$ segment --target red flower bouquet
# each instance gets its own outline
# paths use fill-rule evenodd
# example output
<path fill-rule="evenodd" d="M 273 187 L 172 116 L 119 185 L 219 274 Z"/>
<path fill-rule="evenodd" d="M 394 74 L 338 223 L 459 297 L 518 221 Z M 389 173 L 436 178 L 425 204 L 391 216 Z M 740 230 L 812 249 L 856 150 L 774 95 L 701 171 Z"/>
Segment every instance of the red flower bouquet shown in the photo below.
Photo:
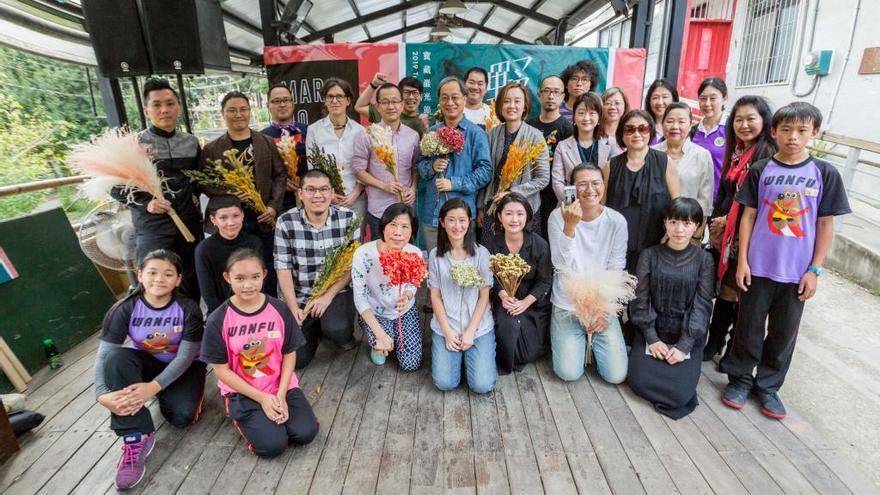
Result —
<path fill-rule="evenodd" d="M 444 126 L 437 129 L 437 135 L 443 143 L 455 153 L 460 153 L 464 150 L 465 141 L 463 133 L 456 128 L 452 128 L 447 126 Z"/>
<path fill-rule="evenodd" d="M 420 254 L 398 250 L 393 251 L 390 250 L 380 253 L 379 260 L 384 275 L 389 278 L 388 287 L 398 286 L 398 295 L 401 294 L 403 284 L 409 284 L 418 287 L 427 276 L 427 265 Z M 398 316 L 398 350 L 402 348 L 402 321 L 400 313 Z"/>

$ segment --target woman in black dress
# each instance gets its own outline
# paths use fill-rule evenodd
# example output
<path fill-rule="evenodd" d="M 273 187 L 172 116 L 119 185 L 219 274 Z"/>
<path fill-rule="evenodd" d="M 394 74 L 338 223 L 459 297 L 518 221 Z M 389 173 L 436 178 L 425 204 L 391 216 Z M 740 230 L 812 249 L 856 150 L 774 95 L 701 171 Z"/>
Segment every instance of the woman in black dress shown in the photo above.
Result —
<path fill-rule="evenodd" d="M 533 219 L 533 211 L 527 200 L 518 193 L 509 193 L 500 200 L 496 211 L 495 226 L 500 226 L 487 247 L 491 254 L 504 254 L 517 253 L 532 267 L 525 276 L 515 294 L 508 294 L 496 279 L 491 294 L 493 302 L 496 340 L 496 360 L 499 374 L 507 374 L 514 370 L 519 371 L 527 364 L 543 356 L 549 347 L 550 295 L 553 273 L 549 245 L 543 238 L 527 229 Z"/>
<path fill-rule="evenodd" d="M 678 198 L 672 201 L 665 216 L 664 225 L 668 240 L 663 244 L 648 248 L 640 254 L 637 271 L 638 283 L 635 300 L 630 304 L 631 319 L 637 327 L 630 357 L 627 381 L 634 393 L 653 403 L 657 411 L 674 419 L 679 419 L 691 413 L 698 404 L 696 389 L 700 374 L 701 359 L 714 293 L 714 264 L 711 254 L 689 242 L 698 227 L 702 224 L 703 216 L 699 203 L 691 198 Z"/>
<path fill-rule="evenodd" d="M 641 110 L 632 110 L 623 117 L 617 129 L 616 136 L 619 146 L 626 148 L 626 152 L 611 159 L 603 168 L 603 175 L 607 185 L 606 190 L 605 205 L 623 214 L 628 226 L 628 239 L 626 271 L 634 273 L 639 255 L 645 248 L 659 244 L 664 234 L 663 223 L 663 214 L 671 199 L 679 195 L 679 179 L 675 164 L 667 162 L 667 154 L 649 147 L 655 124 L 651 115 Z"/>

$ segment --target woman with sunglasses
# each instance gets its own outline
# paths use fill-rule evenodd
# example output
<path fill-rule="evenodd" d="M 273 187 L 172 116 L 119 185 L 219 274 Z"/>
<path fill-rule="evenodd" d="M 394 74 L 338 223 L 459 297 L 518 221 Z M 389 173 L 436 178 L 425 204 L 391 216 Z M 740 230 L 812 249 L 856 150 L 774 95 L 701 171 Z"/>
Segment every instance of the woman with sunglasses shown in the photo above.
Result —
<path fill-rule="evenodd" d="M 623 214 L 628 226 L 628 240 L 626 262 L 626 271 L 634 274 L 639 254 L 646 248 L 659 244 L 664 234 L 663 224 L 664 212 L 671 200 L 679 195 L 679 177 L 675 165 L 667 160 L 667 154 L 649 147 L 655 125 L 652 115 L 642 110 L 631 110 L 622 118 L 616 132 L 616 139 L 619 146 L 625 148 L 626 152 L 611 159 L 603 168 L 603 176 L 606 182 L 605 205 Z"/>

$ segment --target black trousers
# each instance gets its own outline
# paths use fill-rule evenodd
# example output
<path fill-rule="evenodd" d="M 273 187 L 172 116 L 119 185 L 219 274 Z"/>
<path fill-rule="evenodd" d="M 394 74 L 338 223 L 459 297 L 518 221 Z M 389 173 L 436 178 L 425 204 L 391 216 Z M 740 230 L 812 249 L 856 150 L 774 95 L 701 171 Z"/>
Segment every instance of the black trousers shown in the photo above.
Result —
<path fill-rule="evenodd" d="M 353 295 L 351 290 L 347 290 L 336 295 L 320 319 L 311 317 L 303 321 L 302 330 L 307 342 L 296 351 L 296 369 L 302 369 L 310 363 L 314 355 L 322 337 L 328 338 L 337 346 L 346 347 L 354 343 L 353 329 L 354 325 L 354 310 Z"/>
<path fill-rule="evenodd" d="M 495 324 L 496 348 L 496 363 L 499 374 L 508 374 L 514 371 L 520 371 L 528 364 L 543 356 L 549 348 L 549 307 L 545 306 L 536 309 L 534 305 L 518 316 L 512 316 L 498 303 L 493 313 Z"/>
<path fill-rule="evenodd" d="M 183 268 L 182 281 L 180 289 L 183 294 L 195 301 L 200 301 L 200 291 L 196 274 L 194 255 L 196 245 L 203 239 L 202 226 L 197 223 L 193 225 L 188 225 L 189 229 L 196 238 L 195 242 L 187 242 L 183 236 L 176 230 L 168 233 L 154 232 L 138 232 L 136 239 L 136 255 L 138 263 L 150 252 L 157 249 L 169 249 L 180 256 Z"/>
<path fill-rule="evenodd" d="M 255 455 L 262 457 L 276 457 L 282 454 L 290 442 L 302 445 L 310 443 L 318 433 L 319 425 L 312 409 L 301 389 L 295 388 L 288 391 L 286 397 L 289 415 L 288 421 L 282 424 L 275 423 L 266 416 L 260 404 L 245 396 L 237 393 L 230 393 L 225 398 L 227 413 Z"/>
<path fill-rule="evenodd" d="M 721 361 L 721 371 L 728 374 L 730 383 L 745 388 L 768 393 L 777 392 L 783 383 L 792 359 L 804 305 L 803 301 L 798 300 L 798 283 L 779 283 L 767 278 L 753 276 L 749 290 L 740 294 L 739 308 L 736 325 L 729 345 L 730 350 Z M 753 377 L 753 371 L 757 366 L 757 372 Z"/>
<path fill-rule="evenodd" d="M 185 427 L 197 420 L 201 410 L 206 374 L 206 364 L 200 361 L 194 361 L 183 375 L 157 394 L 161 412 L 168 422 L 177 427 Z M 163 371 L 167 364 L 154 358 L 147 352 L 135 349 L 120 347 L 110 352 L 105 363 L 105 377 L 108 387 L 114 392 L 132 384 L 151 381 Z M 148 433 L 156 431 L 149 410 L 144 407 L 133 416 L 125 416 L 111 415 L 111 428 L 120 436 L 135 433 Z"/>

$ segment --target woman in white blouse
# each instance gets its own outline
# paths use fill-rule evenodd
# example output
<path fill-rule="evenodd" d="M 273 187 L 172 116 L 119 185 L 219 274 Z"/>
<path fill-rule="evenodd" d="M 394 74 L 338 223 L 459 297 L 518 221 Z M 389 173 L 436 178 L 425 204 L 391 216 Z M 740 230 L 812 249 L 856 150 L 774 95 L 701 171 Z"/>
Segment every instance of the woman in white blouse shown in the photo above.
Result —
<path fill-rule="evenodd" d="M 414 371 L 420 367 L 422 359 L 422 334 L 415 299 L 417 287 L 405 283 L 399 290 L 389 286 L 389 277 L 385 275 L 379 260 L 380 254 L 386 251 L 403 251 L 421 254 L 421 250 L 411 244 L 416 226 L 416 221 L 409 207 L 402 203 L 394 203 L 386 209 L 380 221 L 380 238 L 360 246 L 353 255 L 351 275 L 354 301 L 360 326 L 372 349 L 370 356 L 373 362 L 378 365 L 384 364 L 386 355 L 391 352 L 395 353 L 401 369 L 405 371 Z"/>
<path fill-rule="evenodd" d="M 353 210 L 361 220 L 365 217 L 366 198 L 362 195 L 363 185 L 359 183 L 349 165 L 355 140 L 365 129 L 347 114 L 353 100 L 353 92 L 348 82 L 334 78 L 328 78 L 321 92 L 327 116 L 309 125 L 306 140 L 306 154 L 310 155 L 315 144 L 327 154 L 335 156 L 345 190 L 345 195 L 334 195 L 333 204 Z M 310 163 L 308 168 L 313 168 Z"/>
<path fill-rule="evenodd" d="M 711 153 L 707 150 L 691 142 L 688 136 L 691 128 L 692 116 L 690 108 L 687 104 L 677 102 L 668 105 L 663 116 L 662 127 L 666 140 L 653 146 L 653 148 L 666 153 L 670 162 L 674 163 L 677 167 L 680 183 L 680 196 L 696 199 L 703 211 L 705 218 L 710 214 L 714 195 L 714 168 Z M 698 229 L 698 234 L 702 233 L 702 229 Z"/>

